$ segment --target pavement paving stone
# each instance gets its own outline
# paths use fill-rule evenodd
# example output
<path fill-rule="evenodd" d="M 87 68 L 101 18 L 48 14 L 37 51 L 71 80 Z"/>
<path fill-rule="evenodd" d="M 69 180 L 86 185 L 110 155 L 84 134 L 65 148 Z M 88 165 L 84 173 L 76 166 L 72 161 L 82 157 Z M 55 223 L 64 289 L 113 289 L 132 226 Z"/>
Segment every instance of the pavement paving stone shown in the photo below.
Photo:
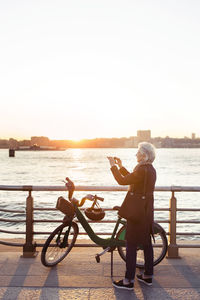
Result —
<path fill-rule="evenodd" d="M 6 288 L 0 289 L 0 294 L 1 300 L 40 300 L 41 289 L 25 289 L 21 288 L 17 287 L 19 288 Z"/>
<path fill-rule="evenodd" d="M 113 274 L 114 278 L 116 276 L 121 277 L 119 276 L 124 276 L 125 272 L 125 263 L 121 262 L 123 263 L 119 264 L 114 263 L 113 268 Z M 111 274 L 111 268 L 110 264 L 106 263 L 107 264 L 104 264 L 103 272 L 103 276 L 110 276 Z"/>
<path fill-rule="evenodd" d="M 99 264 L 95 263 L 91 264 L 80 262 L 82 263 L 77 262 L 73 263 L 66 262 L 66 264 L 61 266 L 61 268 L 59 267 L 58 266 L 57 271 L 61 276 L 64 275 L 76 275 L 77 273 L 80 275 L 84 276 L 99 275 L 103 275 L 103 264 Z"/>
<path fill-rule="evenodd" d="M 77 300 L 88 300 L 89 298 L 90 290 L 88 289 L 60 289 L 59 292 L 59 300 Z M 102 298 L 101 298 L 102 300 L 104 299 Z M 43 300 L 42 298 L 41 300 Z M 54 300 L 53 298 L 52 300 Z M 97 300 L 96 298 L 95 300 Z"/>
<path fill-rule="evenodd" d="M 144 291 L 144 295 L 145 299 L 150 300 L 150 299 L 157 300 L 181 300 L 199 300 L 200 298 L 200 289 L 196 289 L 190 288 L 191 289 L 180 288 L 176 289 L 166 288 L 162 289 L 156 288 L 150 288 L 147 292 L 147 290 Z"/>
<path fill-rule="evenodd" d="M 23 285 L 20 286 L 33 287 L 38 287 L 49 286 L 46 284 L 45 286 L 45 282 L 47 281 L 48 276 L 28 276 L 24 277 Z M 55 284 L 53 284 L 53 279 L 52 281 L 52 286 L 55 286 Z M 54 282 L 56 282 L 55 280 L 54 278 Z"/>
<path fill-rule="evenodd" d="M 104 299 L 109 300 L 134 300 L 138 299 L 143 300 L 145 299 L 143 290 L 142 289 L 140 286 L 136 286 L 132 291 L 123 290 L 115 288 L 103 289 L 104 288 L 94 289 L 90 289 L 90 300 Z M 145 288 L 147 288 L 146 285 Z"/>
<path fill-rule="evenodd" d="M 102 299 L 105 300 L 111 300 L 116 299 L 115 292 L 116 291 L 112 288 L 100 288 L 96 289 L 90 289 L 90 295 L 89 299 L 92 300 Z M 127 294 L 126 292 L 125 294 Z"/>
<path fill-rule="evenodd" d="M 68 300 L 75 299 L 88 300 L 89 298 L 89 289 L 82 289 L 84 288 L 78 289 L 74 289 L 66 288 L 68 289 L 58 288 L 44 288 L 41 290 L 40 299 L 41 300 Z"/>
<path fill-rule="evenodd" d="M 11 277 L 9 276 L 1 276 L 0 274 L 0 287 L 10 286 L 9 285 L 11 280 Z"/>
<path fill-rule="evenodd" d="M 64 287 L 82 287 L 86 288 L 86 287 L 90 288 L 95 287 L 97 288 L 102 287 L 110 287 L 112 286 L 112 282 L 111 278 L 107 277 L 97 276 L 81 276 L 78 275 L 74 276 L 59 276 L 59 286 Z"/>
<path fill-rule="evenodd" d="M 0 267 L 0 271 L 1 275 L 14 275 L 16 272 L 16 270 L 18 266 L 19 265 L 15 264 L 3 263 L 5 264 L 1 264 Z"/>
<path fill-rule="evenodd" d="M 135 288 L 131 291 L 126 291 L 114 288 L 75 288 L 77 289 L 69 288 L 18 288 L 9 287 L 7 288 L 0 288 L 0 299 L 3 300 L 67 300 L 71 300 L 75 299 L 80 300 L 140 300 L 184 300 L 200 300 L 200 288 L 196 289 L 190 288 L 192 289 L 175 289 L 167 288 L 163 289 L 151 287 L 145 286 Z"/>

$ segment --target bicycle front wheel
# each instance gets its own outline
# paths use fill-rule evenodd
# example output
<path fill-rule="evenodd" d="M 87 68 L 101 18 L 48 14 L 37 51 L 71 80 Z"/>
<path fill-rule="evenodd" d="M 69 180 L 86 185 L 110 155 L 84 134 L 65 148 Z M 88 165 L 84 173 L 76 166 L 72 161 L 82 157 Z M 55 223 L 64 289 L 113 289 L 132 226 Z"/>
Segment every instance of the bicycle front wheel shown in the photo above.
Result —
<path fill-rule="evenodd" d="M 152 242 L 154 257 L 153 265 L 155 266 L 156 265 L 162 261 L 166 254 L 168 245 L 165 231 L 164 230 L 159 224 L 155 223 L 154 224 L 154 236 L 155 242 L 152 237 Z M 143 247 L 138 247 L 137 250 L 137 256 L 136 267 L 140 268 L 144 268 L 144 262 L 145 264 L 144 256 L 144 252 L 142 248 Z M 119 254 L 124 261 L 126 261 L 126 247 L 118 246 L 118 250 Z M 122 239 L 120 237 L 125 235 L 126 226 L 123 226 L 119 231 L 117 234 L 117 239 Z"/>
<path fill-rule="evenodd" d="M 70 226 L 66 224 L 65 223 L 56 228 L 50 235 L 46 241 L 43 247 L 41 255 L 41 261 L 44 266 L 51 267 L 56 265 L 60 262 L 68 255 L 75 243 L 78 233 L 78 226 L 74 221 Z"/>

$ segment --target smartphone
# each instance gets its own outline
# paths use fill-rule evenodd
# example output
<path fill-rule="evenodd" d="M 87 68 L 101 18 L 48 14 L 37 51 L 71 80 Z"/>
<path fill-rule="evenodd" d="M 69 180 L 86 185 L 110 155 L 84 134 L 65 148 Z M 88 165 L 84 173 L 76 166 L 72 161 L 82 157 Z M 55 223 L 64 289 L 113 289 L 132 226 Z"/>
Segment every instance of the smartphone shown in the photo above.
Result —
<path fill-rule="evenodd" d="M 115 163 L 117 163 L 118 158 L 116 157 L 114 157 Z"/>

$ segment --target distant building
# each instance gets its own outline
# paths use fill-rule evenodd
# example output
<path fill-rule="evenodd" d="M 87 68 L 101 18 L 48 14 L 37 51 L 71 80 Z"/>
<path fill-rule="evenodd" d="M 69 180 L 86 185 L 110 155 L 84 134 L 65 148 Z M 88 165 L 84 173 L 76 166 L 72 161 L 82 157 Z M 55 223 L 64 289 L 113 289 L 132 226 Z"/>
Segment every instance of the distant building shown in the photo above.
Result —
<path fill-rule="evenodd" d="M 23 140 L 18 142 L 18 146 L 22 146 L 29 147 L 31 146 L 31 141 L 29 140 Z"/>
<path fill-rule="evenodd" d="M 138 137 L 136 136 L 134 136 L 133 139 L 133 147 L 136 148 L 138 147 L 139 141 Z"/>
<path fill-rule="evenodd" d="M 2 147 L 7 146 L 8 146 L 8 140 L 4 139 L 0 139 L 0 146 L 4 146 Z"/>
<path fill-rule="evenodd" d="M 160 141 L 153 140 L 152 143 L 156 148 L 162 148 L 162 142 Z"/>
<path fill-rule="evenodd" d="M 123 147 L 128 148 L 130 148 L 134 147 L 134 137 L 128 137 L 130 138 L 125 139 Z"/>
<path fill-rule="evenodd" d="M 8 146 L 10 149 L 14 149 L 18 148 L 18 141 L 16 139 L 10 138 L 8 142 Z"/>
<path fill-rule="evenodd" d="M 151 139 L 151 130 L 138 130 L 137 133 L 138 141 L 141 142 L 146 141 L 144 142 L 149 142 Z"/>
<path fill-rule="evenodd" d="M 139 143 L 142 142 L 151 142 L 151 130 L 138 130 L 137 132 L 137 136 L 131 137 L 132 141 L 132 147 L 137 148 Z"/>
<path fill-rule="evenodd" d="M 196 137 L 195 133 L 192 133 L 192 139 L 195 139 Z"/>
<path fill-rule="evenodd" d="M 48 146 L 50 142 L 48 137 L 40 136 L 41 137 L 33 136 L 35 137 L 31 137 L 31 146 L 35 145 L 35 144 L 39 146 Z"/>

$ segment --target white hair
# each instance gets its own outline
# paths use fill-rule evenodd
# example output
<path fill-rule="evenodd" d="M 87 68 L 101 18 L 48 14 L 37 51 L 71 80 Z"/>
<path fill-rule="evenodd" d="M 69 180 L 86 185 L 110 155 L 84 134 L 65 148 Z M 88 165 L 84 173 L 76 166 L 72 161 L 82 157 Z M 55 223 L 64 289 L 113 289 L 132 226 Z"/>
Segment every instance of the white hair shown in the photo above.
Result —
<path fill-rule="evenodd" d="M 150 144 L 152 143 L 144 142 L 140 142 L 142 143 L 139 143 L 138 147 L 138 151 L 145 156 L 145 162 L 153 163 L 152 162 L 154 161 L 155 157 L 155 149 L 154 145 Z"/>

